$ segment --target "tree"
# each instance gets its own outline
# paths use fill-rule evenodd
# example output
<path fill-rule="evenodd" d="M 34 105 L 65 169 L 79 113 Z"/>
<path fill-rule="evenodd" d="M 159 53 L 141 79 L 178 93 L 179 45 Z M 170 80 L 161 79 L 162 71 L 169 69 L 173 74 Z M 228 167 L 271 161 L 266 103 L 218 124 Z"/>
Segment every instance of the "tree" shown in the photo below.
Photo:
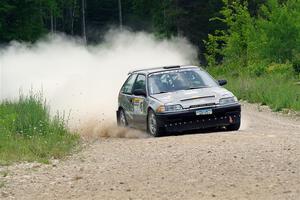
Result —
<path fill-rule="evenodd" d="M 82 12 L 82 36 L 85 43 L 86 43 L 87 39 L 86 36 L 86 27 L 85 12 L 85 0 L 82 0 L 82 8 L 81 6 Z"/>
<path fill-rule="evenodd" d="M 123 23 L 122 8 L 122 1 L 120 0 L 118 0 L 118 4 L 119 14 L 119 21 L 120 29 L 122 32 L 123 27 Z"/>
<path fill-rule="evenodd" d="M 14 0 L 8 1 L 10 0 L 2 0 L 0 9 L 1 27 L 0 40 L 8 42 L 8 41 L 18 39 L 16 40 L 34 41 L 39 37 L 46 32 L 43 21 L 42 14 L 41 10 L 43 5 L 41 1 L 35 0 L 28 1 L 24 0 L 17 0 L 19 1 Z"/>
<path fill-rule="evenodd" d="M 1 0 L 2 11 L 1 12 L 0 27 L 2 30 L 2 35 L 0 32 L 0 42 L 7 42 L 13 39 L 28 41 L 35 41 L 36 39 L 49 32 L 61 32 L 73 35 L 80 35 L 84 38 L 88 37 L 89 43 L 101 39 L 101 33 L 106 32 L 109 28 L 118 26 L 121 28 L 123 25 L 135 31 L 146 31 L 155 33 L 160 38 L 171 37 L 179 35 L 186 37 L 199 48 L 200 52 L 204 51 L 203 40 L 207 38 L 207 34 L 218 28 L 219 29 L 224 28 L 220 22 L 210 22 L 208 19 L 215 15 L 222 6 L 222 0 L 212 0 L 208 1 L 200 0 L 88 0 L 90 1 L 82 0 Z M 19 21 L 23 22 L 28 21 L 22 25 Z M 89 5 L 85 7 L 87 1 Z M 9 21 L 10 25 L 5 24 Z"/>
<path fill-rule="evenodd" d="M 213 65 L 218 64 L 218 57 L 223 57 L 222 64 L 226 65 L 258 67 L 259 75 L 269 63 L 282 63 L 291 62 L 300 56 L 300 5 L 298 0 L 288 0 L 284 1 L 274 0 L 268 0 L 266 3 L 262 4 L 256 15 L 251 15 L 247 2 L 243 1 L 230 2 L 225 0 L 225 5 L 221 12 L 223 17 L 214 19 L 225 23 L 228 28 L 225 30 L 218 30 L 209 36 L 209 40 L 206 42 L 207 58 L 212 66 Z"/>
<path fill-rule="evenodd" d="M 215 65 L 219 63 L 222 57 L 223 63 L 229 64 L 233 64 L 237 66 L 247 66 L 249 59 L 249 53 L 251 46 L 249 43 L 252 39 L 253 33 L 254 28 L 253 19 L 250 14 L 248 8 L 248 3 L 245 1 L 232 1 L 224 0 L 224 7 L 220 10 L 221 17 L 217 17 L 210 19 L 213 21 L 219 21 L 223 23 L 227 26 L 227 30 L 216 30 L 213 34 L 209 34 L 208 41 L 206 41 L 206 50 L 207 48 L 206 58 L 209 62 L 208 65 Z"/>
<path fill-rule="evenodd" d="M 261 11 L 261 17 L 257 21 L 257 31 L 259 34 L 258 40 L 260 41 L 260 45 L 258 46 L 257 51 L 261 55 L 262 59 L 265 59 L 276 62 L 282 62 L 291 61 L 295 55 L 300 53 L 300 6 L 299 1 L 295 0 L 289 0 L 281 4 L 278 0 L 269 0 L 266 4 L 262 6 Z"/>

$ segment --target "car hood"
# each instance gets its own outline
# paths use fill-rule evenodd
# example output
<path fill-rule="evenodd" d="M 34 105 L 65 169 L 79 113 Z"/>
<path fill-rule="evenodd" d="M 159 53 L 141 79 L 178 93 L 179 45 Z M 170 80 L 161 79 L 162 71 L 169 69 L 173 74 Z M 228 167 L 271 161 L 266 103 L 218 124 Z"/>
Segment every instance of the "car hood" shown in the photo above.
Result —
<path fill-rule="evenodd" d="M 182 90 L 174 92 L 158 94 L 153 95 L 151 96 L 166 105 L 168 105 L 179 104 L 183 106 L 183 108 L 189 108 L 190 106 L 194 106 L 198 105 L 201 106 L 217 104 L 219 103 L 219 99 L 234 96 L 233 94 L 224 88 L 220 87 L 211 87 L 209 88 L 204 88 L 189 90 Z"/>

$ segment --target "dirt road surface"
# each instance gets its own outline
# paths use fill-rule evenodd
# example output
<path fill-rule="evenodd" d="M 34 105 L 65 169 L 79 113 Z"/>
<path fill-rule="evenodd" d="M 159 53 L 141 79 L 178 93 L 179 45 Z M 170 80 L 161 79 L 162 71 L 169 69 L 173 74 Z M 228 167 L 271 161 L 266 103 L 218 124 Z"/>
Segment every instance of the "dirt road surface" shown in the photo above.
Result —
<path fill-rule="evenodd" d="M 257 105 L 243 104 L 243 122 L 242 129 L 237 132 L 219 132 L 204 134 L 198 134 L 156 138 L 130 139 L 101 139 L 89 144 L 80 152 L 62 161 L 54 161 L 49 165 L 34 163 L 20 164 L 7 167 L 0 167 L 0 174 L 2 183 L 0 187 L 0 199 L 121 199 L 237 199 L 300 199 L 300 121 L 298 117 L 293 118 L 272 113 L 266 109 L 260 109 Z"/>

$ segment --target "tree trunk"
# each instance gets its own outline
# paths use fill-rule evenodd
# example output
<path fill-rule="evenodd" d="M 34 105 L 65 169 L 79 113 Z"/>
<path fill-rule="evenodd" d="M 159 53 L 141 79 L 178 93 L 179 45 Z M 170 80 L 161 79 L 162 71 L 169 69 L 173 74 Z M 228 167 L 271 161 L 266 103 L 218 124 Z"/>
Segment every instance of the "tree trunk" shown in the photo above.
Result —
<path fill-rule="evenodd" d="M 177 36 L 180 36 L 181 35 L 179 26 L 179 22 L 178 15 L 179 17 L 178 8 L 178 0 L 175 0 L 176 10 L 176 22 Z"/>
<path fill-rule="evenodd" d="M 54 17 L 54 32 L 56 32 L 57 28 L 57 19 L 55 15 Z"/>
<path fill-rule="evenodd" d="M 164 4 L 163 11 L 163 24 L 166 28 L 166 7 Z"/>
<path fill-rule="evenodd" d="M 73 3 L 72 11 L 70 12 L 72 12 L 71 15 L 71 34 L 74 35 L 74 22 L 75 18 L 76 4 L 76 0 L 74 0 Z"/>
<path fill-rule="evenodd" d="M 87 41 L 86 36 L 86 29 L 85 14 L 85 0 L 82 0 L 82 34 L 83 40 L 86 44 Z"/>
<path fill-rule="evenodd" d="M 61 23 L 61 29 L 63 30 L 60 30 L 66 33 L 65 24 L 65 9 L 63 6 L 62 10 Z"/>
<path fill-rule="evenodd" d="M 44 24 L 43 15 L 42 4 L 40 0 L 39 5 L 39 10 L 40 14 L 39 12 L 40 16 L 40 22 L 43 26 Z"/>
<path fill-rule="evenodd" d="M 52 8 L 50 12 L 52 13 L 50 13 L 51 17 L 50 15 L 51 25 L 51 33 L 55 32 L 54 31 L 54 27 L 53 16 L 53 11 Z"/>
<path fill-rule="evenodd" d="M 121 0 L 118 0 L 119 14 L 119 24 L 121 32 L 123 29 L 123 23 L 122 8 L 122 4 Z"/>

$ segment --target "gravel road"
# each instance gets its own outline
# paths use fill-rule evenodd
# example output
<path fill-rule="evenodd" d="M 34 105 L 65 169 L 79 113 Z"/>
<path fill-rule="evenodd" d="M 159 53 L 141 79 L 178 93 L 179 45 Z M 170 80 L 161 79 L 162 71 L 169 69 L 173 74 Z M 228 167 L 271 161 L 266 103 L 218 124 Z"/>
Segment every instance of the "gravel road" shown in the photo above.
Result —
<path fill-rule="evenodd" d="M 124 200 L 129 199 L 229 199 L 300 199 L 300 118 L 271 113 L 268 109 L 259 107 L 256 105 L 244 103 L 242 109 L 243 124 L 241 130 L 237 132 L 220 132 L 175 136 L 159 138 L 127 139 L 100 139 L 86 145 L 82 151 L 62 161 L 54 161 L 49 165 L 34 163 L 27 163 L 6 167 L 0 167 L 0 199 L 116 199 Z"/>

